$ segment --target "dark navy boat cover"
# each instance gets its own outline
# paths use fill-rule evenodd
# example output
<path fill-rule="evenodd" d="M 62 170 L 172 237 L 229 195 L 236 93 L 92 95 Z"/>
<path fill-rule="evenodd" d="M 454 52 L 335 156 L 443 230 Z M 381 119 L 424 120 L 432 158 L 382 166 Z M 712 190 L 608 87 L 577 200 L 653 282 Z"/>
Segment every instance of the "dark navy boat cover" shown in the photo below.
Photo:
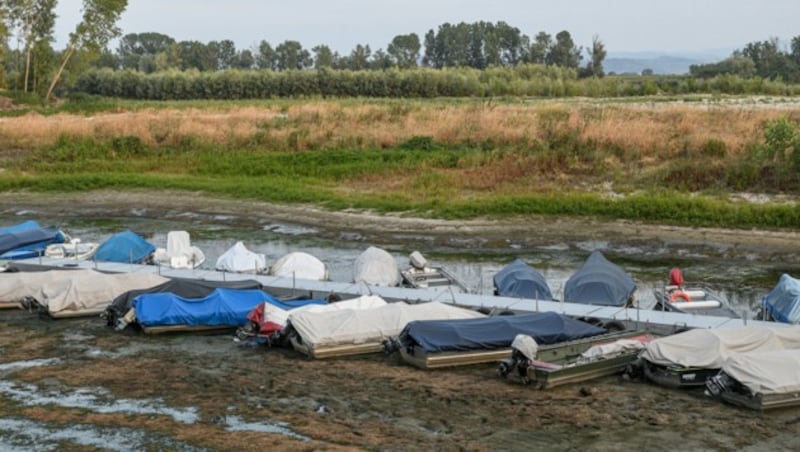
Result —
<path fill-rule="evenodd" d="M 62 231 L 57 228 L 47 227 L 41 227 L 34 221 L 26 221 L 26 222 L 0 230 L 0 258 L 7 259 L 34 257 L 38 254 L 35 250 L 40 250 L 43 252 L 47 245 L 57 243 L 63 243 L 66 238 Z"/>
<path fill-rule="evenodd" d="M 129 230 L 127 230 L 113 235 L 99 246 L 94 258 L 96 261 L 103 261 L 125 263 L 144 263 L 155 250 L 155 246 L 146 241 L 144 238 Z"/>
<path fill-rule="evenodd" d="M 493 279 L 496 295 L 510 297 L 545 300 L 554 300 L 551 291 L 543 275 L 538 271 L 520 259 L 518 259 L 513 262 L 502 269 L 495 275 Z"/>
<path fill-rule="evenodd" d="M 185 298 L 169 293 L 142 294 L 135 298 L 133 302 L 138 323 L 145 327 L 182 325 L 187 326 L 223 326 L 238 327 L 246 324 L 248 313 L 260 303 L 265 301 L 286 310 L 309 304 L 325 304 L 325 300 L 301 300 L 282 302 L 276 298 L 260 290 L 241 290 L 218 288 L 204 298 Z"/>
<path fill-rule="evenodd" d="M 464 351 L 509 348 L 516 335 L 521 334 L 532 336 L 539 344 L 550 344 L 594 336 L 605 333 L 605 329 L 553 312 L 519 315 L 486 317 L 473 319 L 412 321 L 408 323 L 399 336 L 400 343 L 405 347 L 419 346 L 428 353 L 450 351 Z"/>
<path fill-rule="evenodd" d="M 582 267 L 569 278 L 565 285 L 564 294 L 564 302 L 611 306 L 625 306 L 637 288 L 633 278 L 620 267 L 607 260 L 600 251 L 596 251 L 591 254 Z"/>
<path fill-rule="evenodd" d="M 763 297 L 762 302 L 763 307 L 769 314 L 774 319 L 781 322 L 794 324 L 800 322 L 800 280 L 794 278 L 784 273 L 780 278 L 777 284 L 768 294 Z"/>
<path fill-rule="evenodd" d="M 171 293 L 184 298 L 204 298 L 218 288 L 242 290 L 252 289 L 261 290 L 263 286 L 260 282 L 254 280 L 232 281 L 214 281 L 178 278 L 174 278 L 162 284 L 150 288 L 128 291 L 116 297 L 105 311 L 104 316 L 109 326 L 115 326 L 118 319 L 125 315 L 131 309 L 133 300 L 138 296 L 147 293 Z"/>

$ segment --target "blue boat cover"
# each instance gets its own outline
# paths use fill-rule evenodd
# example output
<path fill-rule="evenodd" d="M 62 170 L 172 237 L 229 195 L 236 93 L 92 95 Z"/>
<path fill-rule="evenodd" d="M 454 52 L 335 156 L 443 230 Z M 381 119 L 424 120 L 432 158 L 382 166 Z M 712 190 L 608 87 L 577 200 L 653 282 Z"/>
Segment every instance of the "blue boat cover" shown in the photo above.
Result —
<path fill-rule="evenodd" d="M 520 315 L 497 316 L 469 319 L 447 320 L 422 320 L 409 322 L 398 337 L 404 347 L 418 346 L 428 353 L 450 351 L 463 351 L 508 348 L 518 333 L 533 337 L 540 344 L 550 344 L 594 336 L 605 333 L 605 329 L 553 312 L 546 312 Z"/>
<path fill-rule="evenodd" d="M 632 277 L 620 267 L 607 260 L 600 251 L 595 251 L 589 257 L 581 268 L 571 276 L 565 285 L 564 294 L 564 302 L 611 306 L 625 306 L 637 287 Z"/>
<path fill-rule="evenodd" d="M 12 253 L 15 252 L 34 252 L 33 255 L 38 255 L 33 251 L 45 249 L 47 245 L 55 243 L 63 243 L 66 237 L 58 228 L 46 227 L 47 228 L 40 227 L 34 221 L 29 221 L 7 228 L 0 232 L 0 258 L 19 258 L 20 255 L 30 253 Z"/>
<path fill-rule="evenodd" d="M 171 293 L 152 293 L 139 295 L 133 301 L 138 323 L 144 327 L 181 325 L 192 326 L 227 326 L 234 327 L 246 325 L 248 314 L 259 304 L 265 301 L 282 309 L 287 310 L 310 304 L 327 304 L 324 300 L 311 299 L 282 302 L 273 296 L 260 290 L 242 290 L 218 288 L 203 298 L 183 298 Z"/>
<path fill-rule="evenodd" d="M 115 234 L 101 244 L 95 254 L 94 259 L 98 261 L 102 261 L 126 263 L 143 263 L 155 250 L 155 246 L 146 241 L 144 238 L 129 230 Z"/>
<path fill-rule="evenodd" d="M 762 305 L 773 318 L 779 322 L 790 323 L 794 324 L 800 322 L 800 280 L 794 278 L 784 273 L 780 278 L 776 286 L 766 295 L 762 299 Z"/>
<path fill-rule="evenodd" d="M 554 300 L 551 291 L 543 275 L 520 259 L 518 259 L 513 262 L 502 269 L 494 276 L 493 280 L 496 294 L 500 296 L 545 300 Z"/>

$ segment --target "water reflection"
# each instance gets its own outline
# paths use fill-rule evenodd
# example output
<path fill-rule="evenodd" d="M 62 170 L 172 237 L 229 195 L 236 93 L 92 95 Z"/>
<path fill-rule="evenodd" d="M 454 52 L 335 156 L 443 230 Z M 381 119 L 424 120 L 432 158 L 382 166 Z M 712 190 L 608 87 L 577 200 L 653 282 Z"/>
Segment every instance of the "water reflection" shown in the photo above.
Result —
<path fill-rule="evenodd" d="M 167 231 L 181 229 L 189 231 L 193 244 L 202 249 L 207 258 L 203 268 L 213 268 L 218 257 L 240 239 L 251 251 L 266 254 L 268 264 L 291 251 L 304 251 L 319 258 L 328 265 L 331 279 L 337 281 L 352 281 L 353 261 L 369 245 L 382 247 L 395 256 L 400 267 L 407 266 L 409 254 L 416 249 L 422 252 L 431 264 L 444 266 L 477 293 L 491 294 L 493 275 L 516 258 L 520 258 L 541 271 L 548 281 L 555 296 L 561 298 L 566 280 L 577 270 L 592 251 L 601 250 L 608 259 L 626 269 L 637 280 L 639 305 L 648 309 L 656 302 L 651 292 L 666 281 L 670 268 L 680 265 L 689 284 L 701 283 L 724 295 L 738 311 L 746 311 L 752 316 L 761 298 L 776 282 L 781 273 L 792 273 L 797 267 L 749 249 L 716 243 L 689 244 L 658 241 L 633 243 L 622 238 L 571 242 L 567 240 L 530 247 L 523 246 L 511 239 L 501 243 L 450 237 L 446 246 L 438 245 L 429 237 L 417 235 L 382 235 L 382 243 L 370 243 L 359 233 L 340 232 L 334 235 L 321 233 L 317 228 L 281 223 L 248 224 L 231 215 L 203 215 L 185 212 L 158 219 L 145 218 L 141 212 L 126 218 L 46 218 L 32 211 L 19 212 L 0 212 L 0 225 L 10 225 L 32 218 L 46 225 L 58 225 L 74 236 L 86 241 L 103 241 L 112 234 L 127 229 L 135 231 L 157 246 L 165 246 Z"/>

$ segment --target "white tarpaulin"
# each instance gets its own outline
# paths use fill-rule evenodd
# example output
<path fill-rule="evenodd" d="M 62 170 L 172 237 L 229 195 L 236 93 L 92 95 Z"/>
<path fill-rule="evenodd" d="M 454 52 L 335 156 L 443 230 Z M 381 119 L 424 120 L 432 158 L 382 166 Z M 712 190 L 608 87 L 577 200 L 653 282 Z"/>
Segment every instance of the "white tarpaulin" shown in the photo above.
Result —
<path fill-rule="evenodd" d="M 74 277 L 76 273 L 82 273 L 89 272 L 92 270 L 49 270 L 51 271 L 31 272 L 4 272 L 0 273 L 0 302 L 18 302 L 27 297 L 32 297 L 40 301 L 41 297 L 40 290 L 42 286 Z"/>
<path fill-rule="evenodd" d="M 266 270 L 266 259 L 264 254 L 255 253 L 247 249 L 242 241 L 239 241 L 221 255 L 220 255 L 216 263 L 216 270 L 239 273 L 260 273 Z"/>
<path fill-rule="evenodd" d="M 376 342 L 399 335 L 408 322 L 416 320 L 438 320 L 476 318 L 485 316 L 478 312 L 436 302 L 430 302 L 412 305 L 396 301 L 381 307 L 363 310 L 348 309 L 329 312 L 292 312 L 289 317 L 290 322 L 305 344 L 313 349 L 320 347 L 342 345 L 355 345 Z"/>
<path fill-rule="evenodd" d="M 399 286 L 401 279 L 401 275 L 396 260 L 389 253 L 382 249 L 374 247 L 370 247 L 357 257 L 354 266 L 354 282 L 380 286 Z"/>
<path fill-rule="evenodd" d="M 101 311 L 111 303 L 114 298 L 129 290 L 144 289 L 164 283 L 167 279 L 158 275 L 146 273 L 134 273 L 108 274 L 89 269 L 84 270 L 55 270 L 39 272 L 0 273 L 0 298 L 4 301 L 19 301 L 26 297 L 31 297 L 41 305 L 46 307 L 51 315 L 79 315 L 84 311 L 92 313 Z"/>
<path fill-rule="evenodd" d="M 167 235 L 167 244 L 166 248 L 157 248 L 154 254 L 154 260 L 156 263 L 174 268 L 195 268 L 202 264 L 205 260 L 205 254 L 197 247 L 191 245 L 190 236 L 187 231 L 170 231 Z"/>
<path fill-rule="evenodd" d="M 355 310 L 371 309 L 383 306 L 388 303 L 380 297 L 372 295 L 366 295 L 361 297 L 330 303 L 323 305 L 311 304 L 299 307 L 289 311 L 281 309 L 269 303 L 264 303 L 263 322 L 270 322 L 285 327 L 291 313 L 308 312 L 328 312 L 348 309 Z"/>
<path fill-rule="evenodd" d="M 327 268 L 324 263 L 317 258 L 307 253 L 301 252 L 292 252 L 280 258 L 270 267 L 269 274 L 282 277 L 291 277 L 301 279 L 324 281 L 328 279 L 328 273 Z"/>
<path fill-rule="evenodd" d="M 745 326 L 747 327 L 724 329 L 696 329 L 654 340 L 647 345 L 641 357 L 655 364 L 714 369 L 720 368 L 728 357 L 735 353 L 742 353 L 756 351 L 767 351 L 800 348 L 800 326 L 788 327 Z"/>
<path fill-rule="evenodd" d="M 756 394 L 780 394 L 800 391 L 800 350 L 777 350 L 777 351 L 735 354 L 726 360 L 721 370 L 729 375 Z"/>

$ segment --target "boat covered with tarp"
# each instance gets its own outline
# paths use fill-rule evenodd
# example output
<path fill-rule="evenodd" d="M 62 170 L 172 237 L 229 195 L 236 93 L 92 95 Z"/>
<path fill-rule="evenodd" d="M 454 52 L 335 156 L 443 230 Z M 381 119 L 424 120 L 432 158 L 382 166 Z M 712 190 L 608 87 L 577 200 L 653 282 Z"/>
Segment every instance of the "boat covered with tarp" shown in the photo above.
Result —
<path fill-rule="evenodd" d="M 587 258 L 582 267 L 567 280 L 564 287 L 564 302 L 595 305 L 624 307 L 632 304 L 634 294 L 637 288 L 636 284 L 632 277 L 619 266 L 607 260 L 601 252 L 595 251 Z"/>
<path fill-rule="evenodd" d="M 479 312 L 437 302 L 428 302 L 416 304 L 409 304 L 402 302 L 393 302 L 381 307 L 361 310 L 349 309 L 321 313 L 304 311 L 290 314 L 289 319 L 292 330 L 290 340 L 293 348 L 311 357 L 317 358 L 379 352 L 383 349 L 383 341 L 397 336 L 408 323 L 415 320 L 456 319 L 485 317 Z"/>
<path fill-rule="evenodd" d="M 658 339 L 647 345 L 637 361 L 637 366 L 650 381 L 670 387 L 688 387 L 704 385 L 706 379 L 716 374 L 728 358 L 738 353 L 759 352 L 790 349 L 800 349 L 800 326 L 782 327 L 778 326 L 772 327 L 761 325 L 750 325 L 736 328 L 695 329 Z"/>
<path fill-rule="evenodd" d="M 200 267 L 205 261 L 205 255 L 200 248 L 191 244 L 190 235 L 187 231 L 178 230 L 167 232 L 167 240 L 166 247 L 158 247 L 153 254 L 153 262 L 158 265 L 162 265 L 174 269 L 192 269 Z"/>
<path fill-rule="evenodd" d="M 785 323 L 795 324 L 800 322 L 800 280 L 794 278 L 787 274 L 783 274 L 774 288 L 766 295 L 762 299 L 761 304 L 761 308 L 767 319 Z"/>
<path fill-rule="evenodd" d="M 199 298 L 184 298 L 171 293 L 147 293 L 137 296 L 133 301 L 132 307 L 135 314 L 135 320 L 145 333 L 153 334 L 175 331 L 235 329 L 247 323 L 248 314 L 259 304 L 266 301 L 283 309 L 288 310 L 309 304 L 325 304 L 324 300 L 310 299 L 283 301 L 261 290 L 242 290 L 218 288 L 205 297 Z"/>
<path fill-rule="evenodd" d="M 130 230 L 127 230 L 113 235 L 100 244 L 94 255 L 94 260 L 98 261 L 137 264 L 142 264 L 151 263 L 156 247 L 141 236 Z"/>
<path fill-rule="evenodd" d="M 516 260 L 502 269 L 493 276 L 494 291 L 495 295 L 508 297 L 543 300 L 549 301 L 554 299 L 548 283 L 542 274 L 537 270 L 520 259 Z"/>
<path fill-rule="evenodd" d="M 380 248 L 370 246 L 355 259 L 354 267 L 353 282 L 379 286 L 398 286 L 402 279 L 398 264 L 394 257 L 386 251 Z"/>
<path fill-rule="evenodd" d="M 175 278 L 168 280 L 162 284 L 147 288 L 128 291 L 116 297 L 104 311 L 101 316 L 106 319 L 108 326 L 121 330 L 131 323 L 125 317 L 132 308 L 133 301 L 137 296 L 147 293 L 170 293 L 185 298 L 203 298 L 219 288 L 242 290 L 251 289 L 261 290 L 264 286 L 256 280 L 224 281 Z"/>
<path fill-rule="evenodd" d="M 258 274 L 266 271 L 266 256 L 262 253 L 256 253 L 248 249 L 242 241 L 237 241 L 234 245 L 218 257 L 215 267 L 216 270 L 225 272 Z"/>
<path fill-rule="evenodd" d="M 37 221 L 29 220 L 21 223 L 3 228 L 0 228 L 0 259 L 14 260 L 15 259 L 25 259 L 39 256 L 44 254 L 46 247 L 51 244 L 63 243 L 67 240 L 67 236 L 60 229 L 53 227 L 41 227 Z"/>
<path fill-rule="evenodd" d="M 765 410 L 777 408 L 794 407 L 800 405 L 800 350 L 795 349 L 735 354 L 726 359 L 718 375 L 710 378 L 706 381 L 707 393 L 728 403 L 756 410 Z"/>
<path fill-rule="evenodd" d="M 103 312 L 116 297 L 130 290 L 149 288 L 166 282 L 167 278 L 152 273 L 105 273 L 90 269 L 76 269 L 72 270 L 53 270 L 42 272 L 21 272 L 0 274 L 0 291 L 2 298 L 18 300 L 27 308 L 41 312 L 53 317 L 70 317 L 95 315 Z"/>
<path fill-rule="evenodd" d="M 268 302 L 261 303 L 248 314 L 248 323 L 236 331 L 236 339 L 240 341 L 252 341 L 271 345 L 276 344 L 283 344 L 289 321 L 290 314 L 306 311 L 311 312 L 329 312 L 349 309 L 354 310 L 370 309 L 383 306 L 388 303 L 382 298 L 376 295 L 364 295 L 356 298 L 337 301 L 330 301 L 326 304 L 313 304 L 302 306 L 290 311 L 283 309 Z"/>
<path fill-rule="evenodd" d="M 55 283 L 62 280 L 70 278 L 72 270 L 57 270 L 49 269 L 42 271 L 33 270 L 33 271 L 22 270 L 15 265 L 10 265 L 2 272 L 0 272 L 0 308 L 20 308 L 23 300 L 27 297 L 40 297 L 39 292 L 42 286 Z"/>
<path fill-rule="evenodd" d="M 607 333 L 606 329 L 554 312 L 545 312 L 519 315 L 507 315 L 478 318 L 449 320 L 421 320 L 409 322 L 398 336 L 393 348 L 398 349 L 404 361 L 421 368 L 430 368 L 496 361 L 511 356 L 511 343 L 518 334 L 533 336 L 539 344 L 546 345 L 573 341 Z"/>
<path fill-rule="evenodd" d="M 269 275 L 280 277 L 322 281 L 328 280 L 328 271 L 327 267 L 321 260 L 310 254 L 303 252 L 291 252 L 281 257 L 272 264 L 269 269 Z"/>

